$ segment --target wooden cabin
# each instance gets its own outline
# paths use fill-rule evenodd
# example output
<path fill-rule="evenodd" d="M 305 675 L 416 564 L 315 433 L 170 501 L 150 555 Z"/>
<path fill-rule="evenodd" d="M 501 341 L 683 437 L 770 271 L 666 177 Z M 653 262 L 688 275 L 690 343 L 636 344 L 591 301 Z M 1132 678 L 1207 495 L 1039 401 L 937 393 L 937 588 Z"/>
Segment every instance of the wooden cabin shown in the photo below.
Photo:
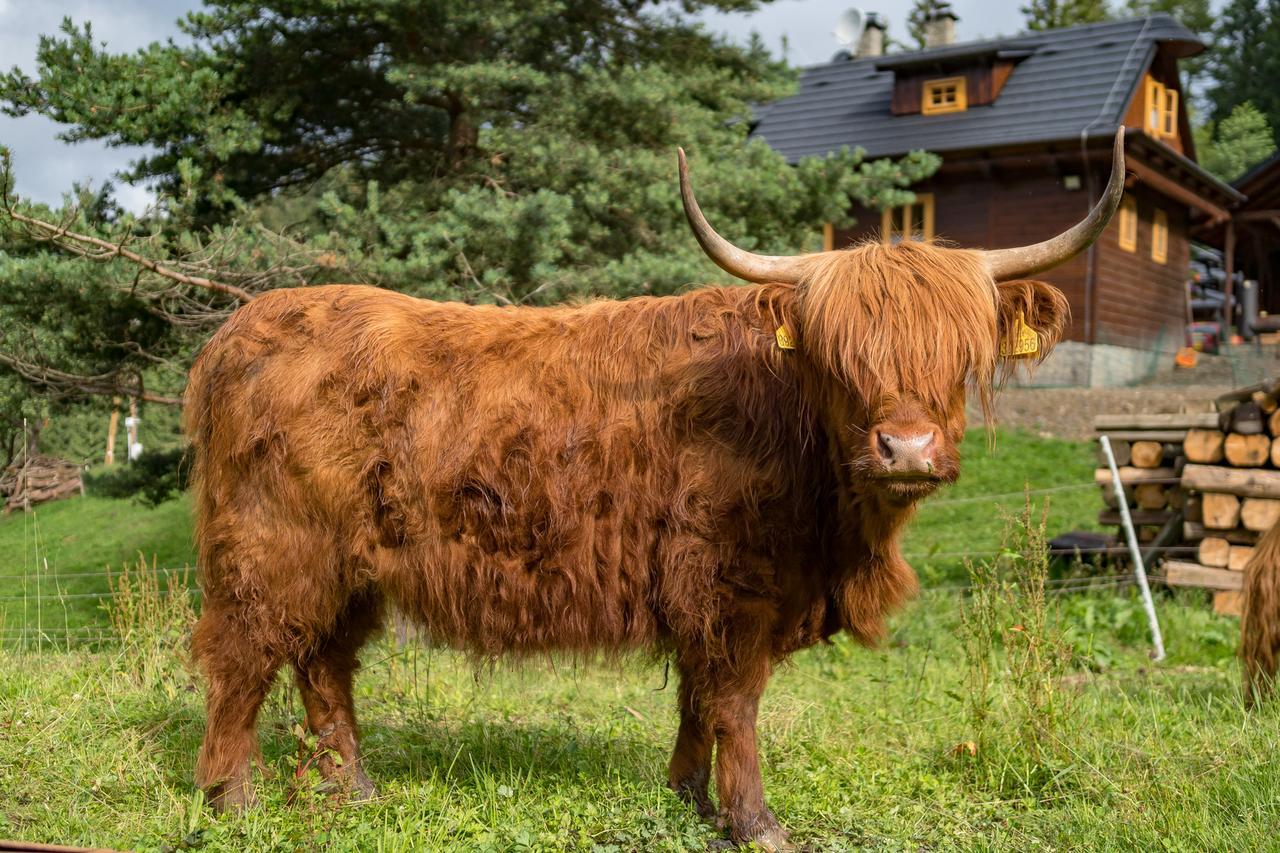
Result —
<path fill-rule="evenodd" d="M 1230 272 L 1242 272 L 1245 279 L 1255 282 L 1259 289 L 1258 309 L 1273 318 L 1280 317 L 1280 151 L 1250 169 L 1232 183 L 1246 198 L 1233 209 L 1229 220 L 1206 220 L 1192 222 L 1192 238 L 1224 251 L 1224 265 Z"/>
<path fill-rule="evenodd" d="M 1079 221 L 1096 201 L 1109 176 L 1111 143 L 1120 124 L 1126 126 L 1128 189 L 1120 211 L 1093 250 L 1042 276 L 1068 295 L 1073 315 L 1068 340 L 1040 374 L 1042 381 L 1057 384 L 1114 385 L 1140 380 L 1169 362 L 1168 355 L 1184 344 L 1191 222 L 1225 222 L 1244 195 L 1198 166 L 1176 63 L 1205 49 L 1194 35 L 1167 14 L 960 44 L 939 43 L 920 51 L 837 60 L 804 71 L 798 94 L 763 108 L 752 131 L 791 160 L 861 146 L 868 158 L 893 157 L 921 148 L 944 158 L 938 173 L 914 186 L 915 203 L 892 210 L 855 209 L 852 229 L 825 227 L 825 243 L 833 248 L 862 240 L 939 239 L 968 247 L 1000 248 L 1042 241 Z"/>

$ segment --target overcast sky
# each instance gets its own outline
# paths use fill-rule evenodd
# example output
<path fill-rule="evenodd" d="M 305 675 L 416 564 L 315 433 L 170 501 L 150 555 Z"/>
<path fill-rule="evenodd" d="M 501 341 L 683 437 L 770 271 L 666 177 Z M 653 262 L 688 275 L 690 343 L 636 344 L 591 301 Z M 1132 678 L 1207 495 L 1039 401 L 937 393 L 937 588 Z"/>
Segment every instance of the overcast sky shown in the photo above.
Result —
<path fill-rule="evenodd" d="M 92 22 L 96 38 L 114 51 L 129 51 L 155 41 L 181 37 L 174 22 L 188 11 L 200 7 L 200 0 L 0 0 L 0 65 L 6 70 L 15 64 L 32 74 L 39 35 L 56 32 L 63 17 Z M 37 115 L 16 119 L 0 115 L 0 143 L 12 149 L 19 194 L 37 200 L 56 204 L 75 181 L 102 183 L 140 154 L 137 148 L 110 148 L 93 141 L 68 145 L 55 139 L 59 126 Z M 785 38 L 789 62 L 803 66 L 827 61 L 839 46 L 831 33 L 839 14 L 852 5 L 848 0 L 777 0 L 751 15 L 704 15 L 709 27 L 745 41 L 753 30 L 759 33 L 769 48 L 780 53 Z M 1020 0 L 952 0 L 959 18 L 957 34 L 960 41 L 1016 33 L 1021 27 Z M 858 8 L 876 12 L 889 21 L 889 35 L 906 41 L 905 19 L 912 0 L 865 0 Z M 149 197 L 145 187 L 133 187 L 117 182 L 117 197 L 129 209 L 142 210 Z"/>

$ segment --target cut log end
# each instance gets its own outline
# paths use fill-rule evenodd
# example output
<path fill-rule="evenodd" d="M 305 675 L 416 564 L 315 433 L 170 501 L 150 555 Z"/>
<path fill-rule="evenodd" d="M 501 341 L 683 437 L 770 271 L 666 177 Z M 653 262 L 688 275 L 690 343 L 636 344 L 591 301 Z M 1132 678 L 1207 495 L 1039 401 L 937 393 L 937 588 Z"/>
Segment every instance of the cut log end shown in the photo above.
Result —
<path fill-rule="evenodd" d="M 1224 444 L 1224 455 L 1228 463 L 1235 467 L 1242 468 L 1255 468 L 1266 464 L 1270 460 L 1272 440 L 1267 436 L 1262 434 L 1248 434 L 1232 433 L 1226 437 Z"/>

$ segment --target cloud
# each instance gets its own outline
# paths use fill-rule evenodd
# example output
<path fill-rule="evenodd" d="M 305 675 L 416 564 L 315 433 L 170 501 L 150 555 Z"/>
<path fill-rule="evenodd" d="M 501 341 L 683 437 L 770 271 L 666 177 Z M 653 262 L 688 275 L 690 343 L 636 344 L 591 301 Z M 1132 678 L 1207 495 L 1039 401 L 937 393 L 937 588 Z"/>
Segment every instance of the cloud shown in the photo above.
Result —
<path fill-rule="evenodd" d="M 117 52 L 131 51 L 155 41 L 185 38 L 175 25 L 178 19 L 201 5 L 200 0 L 22 0 L 0 0 L 0 58 L 1 71 L 14 64 L 33 74 L 39 35 L 56 33 L 63 18 L 92 23 L 95 39 Z M 34 200 L 56 204 L 75 182 L 100 185 L 146 152 L 143 148 L 110 148 L 96 140 L 70 145 L 57 141 L 58 125 L 37 115 L 18 119 L 0 116 L 0 143 L 13 149 L 18 193 Z M 769 49 L 779 54 L 786 39 L 786 59 L 798 66 L 827 62 L 839 47 L 831 33 L 838 15 L 851 5 L 851 0 L 777 0 L 750 14 L 705 13 L 699 16 L 710 29 L 742 42 L 758 31 Z M 1016 4 L 991 4 L 989 0 L 954 0 L 953 5 L 959 16 L 958 36 L 965 40 L 1018 31 L 1022 22 Z M 884 15 L 890 22 L 890 36 L 906 41 L 905 21 L 911 0 L 861 0 L 860 7 Z M 148 190 L 116 183 L 121 203 L 139 212 L 153 201 Z"/>
<path fill-rule="evenodd" d="M 910 42 L 905 23 L 913 0 L 775 0 L 751 14 L 704 13 L 698 16 L 711 30 L 724 33 L 735 41 L 745 42 L 753 31 L 759 33 L 766 47 L 776 54 L 783 54 L 784 38 L 786 59 L 795 66 L 806 66 L 827 62 L 840 48 L 833 34 L 835 24 L 841 13 L 854 6 L 865 12 L 874 12 L 889 22 L 888 36 L 902 42 Z M 993 4 L 990 0 L 952 0 L 951 4 L 958 17 L 957 39 L 964 41 L 1013 34 L 1023 29 L 1023 19 L 1016 3 Z"/>
<path fill-rule="evenodd" d="M 14 2 L 0 0 L 0 15 L 5 19 L 0 27 L 0 58 L 5 72 L 14 64 L 28 73 L 35 73 L 35 57 L 40 35 L 56 33 L 64 16 L 78 23 L 92 22 L 95 40 L 116 52 L 131 51 L 156 41 L 183 38 L 176 25 L 177 19 L 200 5 L 199 0 L 75 0 L 71 2 Z M 75 182 L 97 185 L 112 179 L 117 185 L 118 198 L 126 208 L 140 212 L 153 200 L 148 190 L 121 184 L 115 175 L 147 152 L 143 148 L 129 147 L 112 148 L 96 140 L 69 145 L 55 138 L 65 128 L 45 118 L 33 115 L 20 118 L 0 117 L 0 143 L 13 151 L 16 189 L 22 197 L 57 205 Z"/>

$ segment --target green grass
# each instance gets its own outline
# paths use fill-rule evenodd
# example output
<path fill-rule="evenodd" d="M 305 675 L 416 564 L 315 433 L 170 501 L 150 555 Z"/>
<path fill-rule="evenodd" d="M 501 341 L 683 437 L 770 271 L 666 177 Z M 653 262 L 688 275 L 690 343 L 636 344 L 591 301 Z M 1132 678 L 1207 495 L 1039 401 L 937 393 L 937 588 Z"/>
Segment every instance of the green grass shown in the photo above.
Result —
<path fill-rule="evenodd" d="M 1023 508 L 1025 489 L 1046 491 L 1032 497 L 1038 502 L 1048 499 L 1048 527 L 1052 534 L 1074 529 L 1097 529 L 1096 518 L 1102 502 L 1092 480 L 1097 466 L 1093 444 L 1040 437 L 1025 431 L 1000 431 L 991 443 L 983 430 L 970 430 L 962 447 L 962 474 L 959 482 L 924 502 L 904 539 L 903 550 L 925 586 L 964 582 L 964 557 L 979 558 L 992 555 L 998 548 L 1007 517 Z"/>
<path fill-rule="evenodd" d="M 151 509 L 131 501 L 84 497 L 38 506 L 32 513 L 16 512 L 0 518 L 0 638 L 38 629 L 48 638 L 62 639 L 67 631 L 82 632 L 105 623 L 101 597 L 109 593 L 107 570 L 119 571 L 124 564 L 136 564 L 140 555 L 164 568 L 195 567 L 189 500 L 184 497 Z"/>
<path fill-rule="evenodd" d="M 203 807 L 190 782 L 203 716 L 199 684 L 183 665 L 183 641 L 171 628 L 139 632 L 137 642 L 50 653 L 14 646 L 0 653 L 0 836 L 148 850 L 704 850 L 720 836 L 664 790 L 665 765 L 675 732 L 674 682 L 663 689 L 663 665 L 634 660 L 615 666 L 542 661 L 477 669 L 457 654 L 382 641 L 367 649 L 357 691 L 369 772 L 381 790 L 377 802 L 335 809 L 308 790 L 286 803 L 297 759 L 298 700 L 282 679 L 263 713 L 263 805 L 242 816 L 215 820 Z M 987 735 L 972 721 L 961 615 L 969 600 L 955 591 L 933 591 L 898 617 L 884 647 L 867 651 L 844 640 L 799 654 L 774 675 L 761 710 L 760 739 L 768 800 L 797 842 L 818 850 L 1149 850 L 1278 849 L 1280 711 L 1274 706 L 1249 715 L 1242 710 L 1233 656 L 1237 624 L 1209 613 L 1203 594 L 1162 595 L 1158 603 L 1170 659 L 1156 666 L 1147 661 L 1146 624 L 1134 595 L 1100 592 L 1051 597 L 1053 620 L 1075 652 L 1070 673 L 1053 681 L 1067 722 L 1053 732 L 1052 757 L 1032 762 L 1018 737 L 1019 686 L 997 665 Z M 1087 446 L 1005 433 L 988 459 L 982 437 L 973 435 L 964 481 L 920 516 L 907 550 L 991 551 L 1005 526 L 989 501 L 943 504 L 953 498 L 1088 482 L 1093 463 Z M 113 517 L 105 506 L 88 501 L 40 510 L 41 529 L 66 559 L 95 560 L 76 506 L 113 530 L 130 525 L 150 542 L 186 543 L 185 505 L 162 507 L 176 531 L 163 536 L 143 510 L 124 504 Z M 1096 513 L 1097 493 L 1077 489 L 1054 494 L 1052 530 L 1082 526 Z M 135 549 L 122 532 L 109 559 L 127 560 Z M 1001 610 L 1001 631 L 1017 630 L 1022 613 Z M 948 558 L 937 558 L 939 577 L 955 577 Z M 971 741 L 983 743 L 976 757 L 954 747 Z M 12 517 L 0 524 L 0 537 L 11 535 Z"/>

